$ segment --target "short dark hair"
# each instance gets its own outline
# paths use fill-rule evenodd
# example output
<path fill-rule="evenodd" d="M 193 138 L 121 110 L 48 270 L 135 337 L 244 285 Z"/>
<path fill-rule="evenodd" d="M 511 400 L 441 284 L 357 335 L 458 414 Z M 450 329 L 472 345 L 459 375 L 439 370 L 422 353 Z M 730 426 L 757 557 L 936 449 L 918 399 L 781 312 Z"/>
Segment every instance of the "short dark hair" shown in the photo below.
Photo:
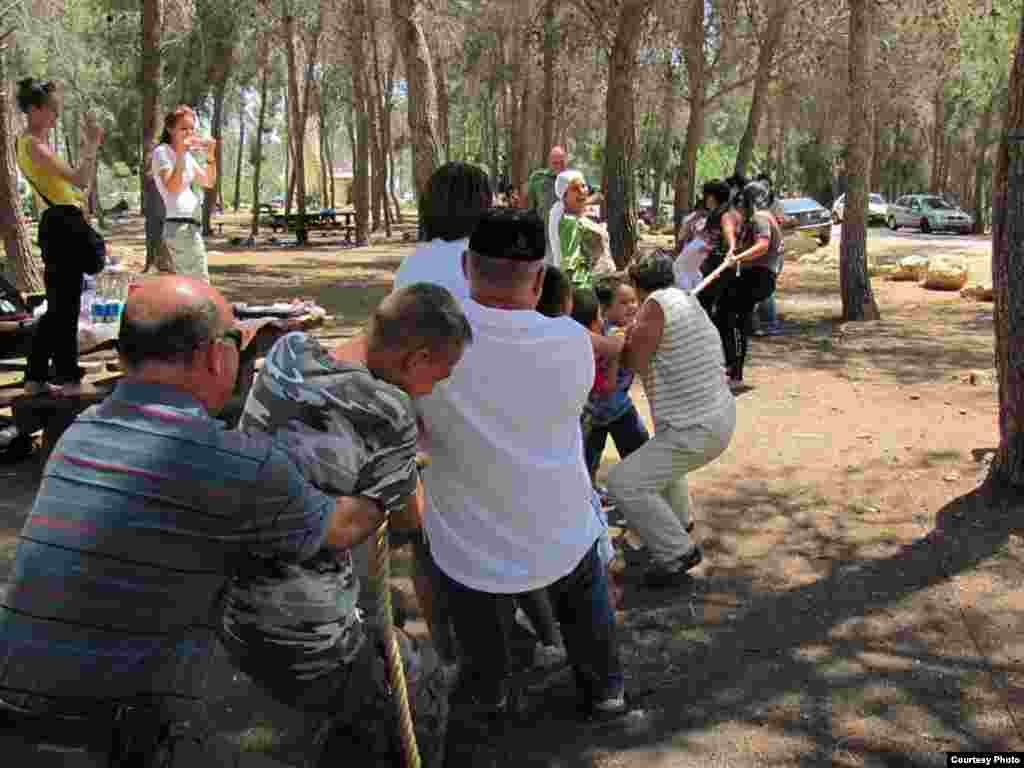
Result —
<path fill-rule="evenodd" d="M 435 350 L 455 344 L 462 346 L 472 342 L 473 335 L 471 326 L 453 295 L 445 287 L 425 282 L 419 282 L 396 290 L 379 305 L 371 317 L 371 343 L 379 343 L 388 349 L 418 347 L 426 347 Z"/>
<path fill-rule="evenodd" d="M 223 324 L 220 311 L 216 303 L 210 299 L 204 299 L 195 303 L 180 307 L 167 316 L 151 319 L 138 317 L 130 309 L 124 314 L 121 324 L 118 342 L 118 350 L 126 366 L 130 368 L 137 368 L 147 361 L 158 361 L 185 364 L 191 361 L 196 350 L 219 336 Z"/>
<path fill-rule="evenodd" d="M 537 311 L 549 317 L 555 317 L 563 315 L 566 302 L 573 290 L 572 285 L 565 273 L 557 267 L 552 265 L 546 265 L 541 295 L 537 307 Z"/>
<path fill-rule="evenodd" d="M 638 289 L 648 293 L 675 285 L 675 279 L 672 256 L 660 248 L 648 254 L 644 254 L 629 266 L 628 272 L 630 279 Z"/>
<path fill-rule="evenodd" d="M 586 328 L 590 328 L 599 316 L 600 306 L 595 291 L 591 288 L 576 288 L 573 295 L 573 305 L 572 318 Z"/>
<path fill-rule="evenodd" d="M 22 113 L 27 114 L 32 107 L 46 107 L 51 95 L 57 90 L 57 84 L 52 81 L 44 81 L 33 78 L 23 78 L 18 84 L 16 99 L 19 108 Z"/>
<path fill-rule="evenodd" d="M 601 306 L 606 308 L 614 302 L 616 292 L 619 287 L 624 284 L 625 280 L 621 274 L 614 273 L 600 276 L 594 281 L 594 291 Z"/>
<path fill-rule="evenodd" d="M 459 240 L 470 236 L 484 213 L 492 205 L 492 191 L 487 172 L 476 166 L 454 160 L 436 169 L 430 178 L 422 208 L 424 218 L 422 228 L 426 240 L 438 238 L 448 241 Z"/>
<path fill-rule="evenodd" d="M 703 186 L 702 191 L 702 199 L 706 199 L 706 197 L 711 196 L 717 200 L 719 205 L 729 202 L 731 191 L 729 185 L 717 179 L 706 182 Z"/>

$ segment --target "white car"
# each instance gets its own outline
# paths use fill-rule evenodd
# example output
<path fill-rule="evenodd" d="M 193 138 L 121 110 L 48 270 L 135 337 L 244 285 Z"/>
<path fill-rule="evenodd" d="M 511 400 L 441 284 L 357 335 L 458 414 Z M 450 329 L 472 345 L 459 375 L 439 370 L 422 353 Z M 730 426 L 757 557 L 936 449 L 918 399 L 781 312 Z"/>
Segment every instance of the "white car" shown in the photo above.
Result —
<path fill-rule="evenodd" d="M 919 227 L 924 234 L 940 230 L 955 231 L 965 234 L 972 233 L 974 226 L 974 220 L 972 216 L 938 196 L 917 194 L 900 197 L 890 206 L 887 221 L 889 228 L 895 230 L 902 226 Z"/>
<path fill-rule="evenodd" d="M 883 222 L 887 221 L 888 213 L 888 205 L 884 197 L 878 193 L 870 193 L 869 199 L 868 222 Z M 842 222 L 844 217 L 845 203 L 845 193 L 835 200 L 832 209 L 832 214 L 833 220 L 837 223 Z"/>

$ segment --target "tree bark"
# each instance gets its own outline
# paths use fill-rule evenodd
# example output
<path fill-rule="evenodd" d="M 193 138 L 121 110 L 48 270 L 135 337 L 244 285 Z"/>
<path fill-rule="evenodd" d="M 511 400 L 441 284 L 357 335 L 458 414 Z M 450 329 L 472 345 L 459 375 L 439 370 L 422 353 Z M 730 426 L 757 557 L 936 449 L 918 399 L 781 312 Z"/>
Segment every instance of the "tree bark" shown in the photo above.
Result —
<path fill-rule="evenodd" d="M 251 237 L 255 238 L 259 230 L 260 200 L 260 183 L 262 160 L 262 143 L 268 95 L 269 72 L 271 64 L 265 48 L 262 58 L 263 62 L 261 75 L 260 98 L 260 107 L 258 115 L 253 162 L 254 167 L 253 176 L 253 211 L 251 227 Z"/>
<path fill-rule="evenodd" d="M 367 69 L 365 65 L 366 19 L 366 0 L 352 0 L 349 28 L 349 50 L 353 80 L 353 98 L 355 117 L 355 142 L 353 158 L 353 174 L 352 201 L 355 211 L 355 237 L 357 244 L 368 240 L 369 232 L 370 181 L 369 176 L 369 127 L 368 108 L 372 108 L 367 91 Z"/>
<path fill-rule="evenodd" d="M 974 182 L 974 233 L 979 234 L 984 233 L 988 212 L 984 202 L 985 157 L 990 141 L 991 130 L 995 107 L 995 93 L 979 118 L 975 133 Z"/>
<path fill-rule="evenodd" d="M 556 23 L 555 10 L 555 0 L 546 0 L 544 9 L 543 66 L 544 78 L 542 102 L 543 113 L 542 128 L 542 147 L 549 151 L 555 142 L 554 134 L 555 118 L 555 72 L 559 47 L 559 39 L 560 31 Z"/>
<path fill-rule="evenodd" d="M 142 103 L 142 151 L 140 175 L 140 202 L 145 219 L 146 255 L 145 268 L 150 269 L 162 244 L 165 213 L 163 199 L 159 199 L 159 194 L 152 176 L 152 152 L 157 143 L 160 131 L 159 90 L 162 74 L 161 38 L 163 23 L 163 0 L 142 0 L 141 51 L 138 85 Z"/>
<path fill-rule="evenodd" d="M 871 75 L 872 59 L 871 18 L 874 0 L 849 0 L 850 10 L 849 45 L 849 115 L 847 145 L 847 187 L 840 250 L 840 278 L 844 321 L 876 320 L 880 317 L 867 268 L 866 249 L 866 237 L 868 205 L 867 177 L 871 160 Z"/>
<path fill-rule="evenodd" d="M 214 188 L 204 190 L 204 195 L 202 213 L 202 231 L 205 237 L 213 234 L 211 223 L 213 211 L 220 200 L 223 177 L 222 168 L 223 148 L 222 144 L 223 110 L 228 75 L 225 71 L 224 79 L 215 85 L 214 98 L 214 105 L 211 130 L 211 136 L 218 142 L 215 151 L 217 174 Z"/>
<path fill-rule="evenodd" d="M 17 177 L 14 147 L 16 133 L 12 130 L 11 115 L 13 102 L 6 70 L 6 46 L 5 39 L 9 33 L 0 33 L 0 231 L 3 239 L 5 258 L 5 276 L 22 292 L 34 293 L 44 291 L 41 264 L 33 256 L 28 232 L 25 225 L 17 192 Z"/>
<path fill-rule="evenodd" d="M 368 90 L 370 116 L 371 120 L 370 133 L 372 159 L 371 195 L 375 231 L 383 224 L 387 238 L 391 236 L 391 217 L 387 197 L 387 146 L 385 125 L 388 119 L 384 106 L 384 84 L 381 70 L 379 45 L 377 35 L 375 12 L 372 5 L 368 7 L 367 21 L 373 64 L 373 73 Z"/>
<path fill-rule="evenodd" d="M 999 388 L 999 411 L 1000 445 L 990 470 L 990 484 L 1006 492 L 1007 498 L 1020 500 L 1024 482 L 1024 21 L 1022 21 L 1009 82 L 1009 101 L 1004 121 L 1005 133 L 1000 144 L 992 194 L 994 211 L 992 257 L 994 300 L 995 358 Z"/>
<path fill-rule="evenodd" d="M 450 100 L 446 64 L 444 59 L 437 50 L 433 50 L 435 83 L 437 91 L 438 138 L 443 152 L 444 163 L 451 160 L 450 145 Z"/>
<path fill-rule="evenodd" d="M 937 86 L 933 100 L 932 156 L 929 187 L 932 194 L 939 194 L 941 190 L 941 177 L 945 146 L 945 115 L 944 80 L 940 80 Z"/>
<path fill-rule="evenodd" d="M 675 128 L 675 115 L 677 110 L 678 96 L 678 86 L 675 75 L 675 69 L 670 55 L 666 63 L 666 67 L 664 84 L 665 92 L 660 119 L 663 123 L 662 131 L 659 138 L 658 147 L 653 169 L 655 180 L 652 200 L 656 219 L 660 224 L 661 218 L 661 209 L 662 189 L 672 151 L 672 138 Z"/>
<path fill-rule="evenodd" d="M 419 0 L 390 0 L 396 42 L 404 60 L 408 92 L 408 120 L 412 149 L 413 176 L 420 216 L 420 228 L 422 233 L 422 227 L 426 189 L 431 175 L 440 164 L 442 150 L 438 136 L 438 116 L 437 93 L 430 52 L 421 25 Z"/>
<path fill-rule="evenodd" d="M 676 171 L 674 182 L 674 226 L 677 231 L 685 214 L 692 207 L 696 177 L 696 164 L 699 148 L 703 139 L 706 104 L 707 82 L 705 75 L 707 68 L 704 52 L 706 34 L 705 27 L 705 3 L 693 2 L 690 28 L 684 48 L 684 53 L 689 85 L 689 104 L 690 108 L 683 157 Z"/>
<path fill-rule="evenodd" d="M 616 30 L 614 43 L 609 59 L 608 87 L 606 102 L 606 142 L 604 171 L 607 178 L 606 198 L 608 210 L 608 228 L 611 252 L 617 266 L 621 269 L 631 262 L 635 254 L 638 239 L 634 166 L 635 132 L 635 87 L 637 63 L 637 50 L 650 4 L 650 0 L 633 0 L 622 4 Z"/>
<path fill-rule="evenodd" d="M 785 28 L 786 16 L 791 5 L 790 0 L 777 0 L 772 11 L 767 17 L 758 56 L 757 71 L 747 123 L 738 149 L 734 172 L 740 175 L 745 175 L 752 158 L 755 143 L 765 107 L 765 99 L 769 85 L 773 76 L 773 66 L 776 53 Z"/>
<path fill-rule="evenodd" d="M 292 186 L 296 199 L 299 216 L 304 216 L 306 212 L 306 189 L 304 151 L 306 124 L 308 113 L 310 92 L 317 56 L 317 51 L 322 21 L 322 6 L 319 11 L 321 15 L 317 20 L 317 27 L 311 35 L 306 47 L 305 76 L 302 95 L 299 90 L 298 69 L 296 46 L 296 18 L 292 15 L 289 1 L 283 0 L 283 28 L 287 66 L 288 99 L 290 118 L 289 134 L 293 167 Z M 296 234 L 299 244 L 306 244 L 308 237 L 307 230 L 299 229 Z"/>
<path fill-rule="evenodd" d="M 236 214 L 239 210 L 241 197 L 240 191 L 241 187 L 242 172 L 245 143 L 245 107 L 244 92 L 240 90 L 239 97 L 240 102 L 239 109 L 239 134 L 235 180 L 235 187 L 233 205 L 233 209 Z"/>

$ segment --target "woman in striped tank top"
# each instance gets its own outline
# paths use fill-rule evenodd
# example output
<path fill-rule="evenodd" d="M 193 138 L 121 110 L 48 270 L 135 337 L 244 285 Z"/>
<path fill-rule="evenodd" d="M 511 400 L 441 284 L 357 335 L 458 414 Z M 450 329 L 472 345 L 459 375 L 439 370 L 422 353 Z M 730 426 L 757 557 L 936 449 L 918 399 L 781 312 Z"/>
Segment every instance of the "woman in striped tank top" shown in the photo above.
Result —
<path fill-rule="evenodd" d="M 702 548 L 691 539 L 692 524 L 687 474 L 713 461 L 726 450 L 735 428 L 735 402 L 724 375 L 724 359 L 720 336 L 696 297 L 676 287 L 671 256 L 657 252 L 641 258 L 629 268 L 629 276 L 643 305 L 633 326 L 629 329 L 621 362 L 641 375 L 652 412 L 655 433 L 652 439 L 610 470 L 607 490 L 643 539 L 651 554 L 652 566 L 645 575 L 645 584 L 655 588 L 675 585 L 684 580 L 686 572 L 702 561 Z"/>

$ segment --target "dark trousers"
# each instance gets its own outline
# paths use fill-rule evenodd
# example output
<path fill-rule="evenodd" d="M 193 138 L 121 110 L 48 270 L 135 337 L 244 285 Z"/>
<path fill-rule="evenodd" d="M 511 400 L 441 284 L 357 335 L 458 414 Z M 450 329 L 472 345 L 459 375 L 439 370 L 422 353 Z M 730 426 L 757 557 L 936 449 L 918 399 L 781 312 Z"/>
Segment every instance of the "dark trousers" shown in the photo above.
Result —
<path fill-rule="evenodd" d="M 80 270 L 62 265 L 48 265 L 44 271 L 44 281 L 46 292 L 47 310 L 38 323 L 28 359 L 26 380 L 41 382 L 50 381 L 49 368 L 52 359 L 55 372 L 54 383 L 62 384 L 80 381 L 83 373 L 78 364 L 78 325 L 81 300 L 83 275 Z"/>
<path fill-rule="evenodd" d="M 517 595 L 488 593 L 472 589 L 452 579 L 441 571 L 441 580 L 448 596 L 448 605 L 461 653 L 460 680 L 452 698 L 452 717 L 459 720 L 492 714 L 504 710 L 511 670 L 510 637 Z M 614 614 L 608 600 L 607 575 L 600 562 L 595 543 L 570 573 L 548 587 L 548 595 L 561 628 L 567 652 L 585 703 L 621 694 L 623 685 Z"/>
<path fill-rule="evenodd" d="M 630 403 L 629 408 L 616 421 L 606 424 L 591 423 L 589 433 L 585 435 L 585 460 L 592 477 L 597 470 L 610 433 L 620 457 L 624 459 L 646 443 L 649 438 L 649 434 L 634 404 Z"/>
<path fill-rule="evenodd" d="M 738 276 L 731 269 L 721 275 L 717 292 L 712 319 L 721 336 L 727 366 L 732 377 L 742 379 L 749 339 L 752 329 L 752 317 L 756 304 L 770 297 L 775 290 L 776 274 L 768 268 L 744 266 Z"/>

